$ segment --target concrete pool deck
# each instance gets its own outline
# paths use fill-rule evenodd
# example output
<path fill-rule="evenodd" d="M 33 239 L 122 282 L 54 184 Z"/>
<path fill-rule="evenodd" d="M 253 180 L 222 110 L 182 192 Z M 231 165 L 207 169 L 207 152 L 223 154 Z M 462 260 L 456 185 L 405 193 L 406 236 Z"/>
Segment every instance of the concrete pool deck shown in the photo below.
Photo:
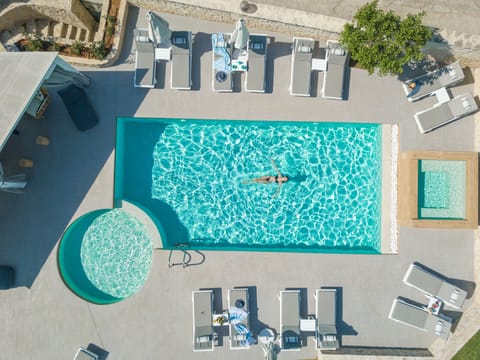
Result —
<path fill-rule="evenodd" d="M 67 225 L 86 212 L 113 206 L 113 175 L 115 116 L 122 116 L 327 121 L 366 122 L 399 124 L 399 150 L 474 151 L 476 146 L 474 117 L 470 116 L 425 135 L 419 133 L 412 114 L 433 105 L 434 99 L 426 99 L 413 104 L 408 102 L 398 81 L 393 78 L 380 78 L 352 68 L 348 77 L 348 101 L 325 100 L 319 96 L 323 74 L 313 74 L 313 98 L 290 97 L 288 90 L 290 71 L 290 36 L 267 33 L 274 38 L 268 60 L 267 94 L 251 94 L 237 88 L 233 94 L 216 94 L 211 91 L 211 60 L 209 34 L 215 31 L 232 31 L 234 24 L 222 24 L 165 14 L 173 30 L 191 29 L 195 34 L 193 61 L 193 91 L 170 90 L 168 80 L 171 66 L 158 65 L 158 88 L 149 91 L 133 88 L 134 54 L 132 50 L 132 31 L 136 24 L 146 26 L 144 11 L 130 8 L 124 48 L 117 65 L 104 69 L 81 69 L 94 80 L 87 92 L 101 119 L 98 126 L 82 134 L 76 130 L 58 96 L 53 91 L 51 104 L 42 120 L 25 119 L 19 126 L 20 136 L 13 136 L 0 156 L 7 169 L 16 171 L 16 159 L 22 156 L 33 158 L 36 167 L 27 170 L 29 181 L 27 192 L 21 196 L 1 192 L 0 219 L 4 235 L 0 241 L 0 262 L 16 267 L 18 288 L 0 293 L 0 308 L 2 357 L 9 359 L 72 358 L 77 348 L 92 343 L 109 352 L 108 359 L 164 358 L 179 359 L 224 359 L 263 358 L 261 348 L 255 345 L 248 352 L 229 350 L 227 332 L 220 332 L 220 346 L 211 353 L 192 353 L 192 315 L 191 292 L 198 289 L 215 288 L 215 310 L 226 309 L 226 296 L 228 288 L 249 286 L 251 290 L 252 325 L 255 333 L 266 326 L 279 331 L 279 291 L 289 287 L 303 290 L 302 315 L 314 313 L 314 291 L 323 286 L 336 287 L 340 289 L 339 314 L 341 339 L 343 347 L 414 348 L 442 347 L 444 343 L 427 334 L 394 322 L 387 318 L 393 299 L 400 295 L 425 303 L 424 295 L 402 283 L 402 278 L 410 263 L 416 260 L 453 279 L 459 279 L 471 295 L 475 279 L 475 232 L 471 230 L 447 230 L 399 228 L 399 255 L 360 255 L 225 252 L 207 252 L 204 264 L 196 266 L 168 268 L 168 252 L 155 251 L 151 273 L 144 288 L 131 298 L 115 305 L 103 306 L 89 304 L 70 292 L 59 277 L 56 260 L 57 242 Z M 279 359 L 316 358 L 313 337 L 309 336 L 301 352 L 280 352 Z M 467 81 L 451 90 L 454 95 L 473 90 L 471 73 L 467 73 Z M 51 146 L 39 147 L 34 140 L 38 134 L 49 135 Z M 478 306 L 470 298 L 464 307 L 465 313 L 478 312 Z M 464 314 L 457 329 L 464 334 L 463 324 L 470 320 Z M 201 256 L 193 254 L 193 262 L 201 260 Z M 448 311 L 455 318 L 461 314 Z M 456 329 L 451 339 L 458 338 Z"/>

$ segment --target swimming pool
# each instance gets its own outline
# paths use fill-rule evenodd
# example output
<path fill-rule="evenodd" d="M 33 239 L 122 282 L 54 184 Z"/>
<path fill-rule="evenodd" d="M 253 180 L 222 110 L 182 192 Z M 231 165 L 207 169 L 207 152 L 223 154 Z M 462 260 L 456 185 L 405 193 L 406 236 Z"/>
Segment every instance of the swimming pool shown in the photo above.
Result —
<path fill-rule="evenodd" d="M 199 120 L 118 118 L 115 169 L 115 202 L 127 200 L 152 213 L 163 235 L 163 248 L 172 248 L 182 243 L 196 249 L 344 252 L 378 253 L 380 249 L 382 206 L 382 125 L 372 124 Z M 277 175 L 275 167 L 290 179 L 279 188 L 277 184 L 260 184 L 247 181 L 266 175 Z"/>
<path fill-rule="evenodd" d="M 421 160 L 418 162 L 419 180 L 419 192 L 418 211 L 419 219 L 466 219 L 466 169 L 467 165 L 466 161 L 438 160 Z"/>

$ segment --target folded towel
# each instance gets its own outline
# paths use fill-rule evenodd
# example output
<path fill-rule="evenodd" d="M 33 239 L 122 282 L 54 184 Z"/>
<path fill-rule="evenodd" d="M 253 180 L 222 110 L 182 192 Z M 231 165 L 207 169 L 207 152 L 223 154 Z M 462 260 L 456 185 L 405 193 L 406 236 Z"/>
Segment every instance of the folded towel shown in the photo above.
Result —
<path fill-rule="evenodd" d="M 231 58 L 226 47 L 226 42 L 224 38 L 224 33 L 213 33 L 212 36 L 212 46 L 213 52 L 217 55 L 221 57 L 214 61 L 214 69 L 218 71 L 223 71 L 227 72 L 227 73 L 231 71 Z"/>

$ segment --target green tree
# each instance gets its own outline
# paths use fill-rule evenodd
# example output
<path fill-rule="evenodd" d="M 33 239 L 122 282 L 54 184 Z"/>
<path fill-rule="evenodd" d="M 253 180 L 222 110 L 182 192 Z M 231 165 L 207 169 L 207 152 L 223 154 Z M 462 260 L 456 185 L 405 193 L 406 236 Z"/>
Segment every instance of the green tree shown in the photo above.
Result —
<path fill-rule="evenodd" d="M 347 23 L 340 35 L 340 41 L 350 52 L 352 59 L 372 74 L 376 68 L 381 76 L 398 74 L 402 72 L 404 64 L 414 61 L 419 61 L 425 58 L 421 48 L 432 38 L 432 30 L 422 24 L 423 12 L 414 15 L 408 14 L 406 18 L 402 19 L 391 10 L 386 12 L 377 8 L 378 0 L 375 0 L 361 7 L 354 16 L 352 23 Z"/>

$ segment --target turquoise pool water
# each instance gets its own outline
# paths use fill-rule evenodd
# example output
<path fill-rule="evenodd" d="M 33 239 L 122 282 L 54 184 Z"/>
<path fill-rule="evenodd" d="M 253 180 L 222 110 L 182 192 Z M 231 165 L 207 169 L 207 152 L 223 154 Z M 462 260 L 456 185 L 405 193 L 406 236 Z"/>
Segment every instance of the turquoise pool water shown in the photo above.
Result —
<path fill-rule="evenodd" d="M 58 261 L 60 272 L 65 282 L 71 290 L 81 297 L 89 301 L 100 304 L 108 304 L 120 301 L 134 294 L 142 287 L 148 276 L 152 259 L 152 242 L 143 224 L 131 215 L 120 209 L 99 210 L 88 213 L 79 218 L 66 230 L 59 244 Z"/>
<path fill-rule="evenodd" d="M 164 233 L 164 248 L 171 248 L 179 244 L 186 244 L 197 249 L 213 249 L 290 251 L 379 252 L 381 219 L 381 125 L 369 124 L 235 121 L 118 118 L 115 169 L 115 200 L 124 199 L 148 209 L 160 220 Z M 283 175 L 290 178 L 279 190 L 276 184 L 245 183 L 252 178 L 277 174 L 273 161 Z"/>
<path fill-rule="evenodd" d="M 465 219 L 466 215 L 466 161 L 436 160 L 419 160 L 419 202 L 419 218 L 426 219 Z"/>

